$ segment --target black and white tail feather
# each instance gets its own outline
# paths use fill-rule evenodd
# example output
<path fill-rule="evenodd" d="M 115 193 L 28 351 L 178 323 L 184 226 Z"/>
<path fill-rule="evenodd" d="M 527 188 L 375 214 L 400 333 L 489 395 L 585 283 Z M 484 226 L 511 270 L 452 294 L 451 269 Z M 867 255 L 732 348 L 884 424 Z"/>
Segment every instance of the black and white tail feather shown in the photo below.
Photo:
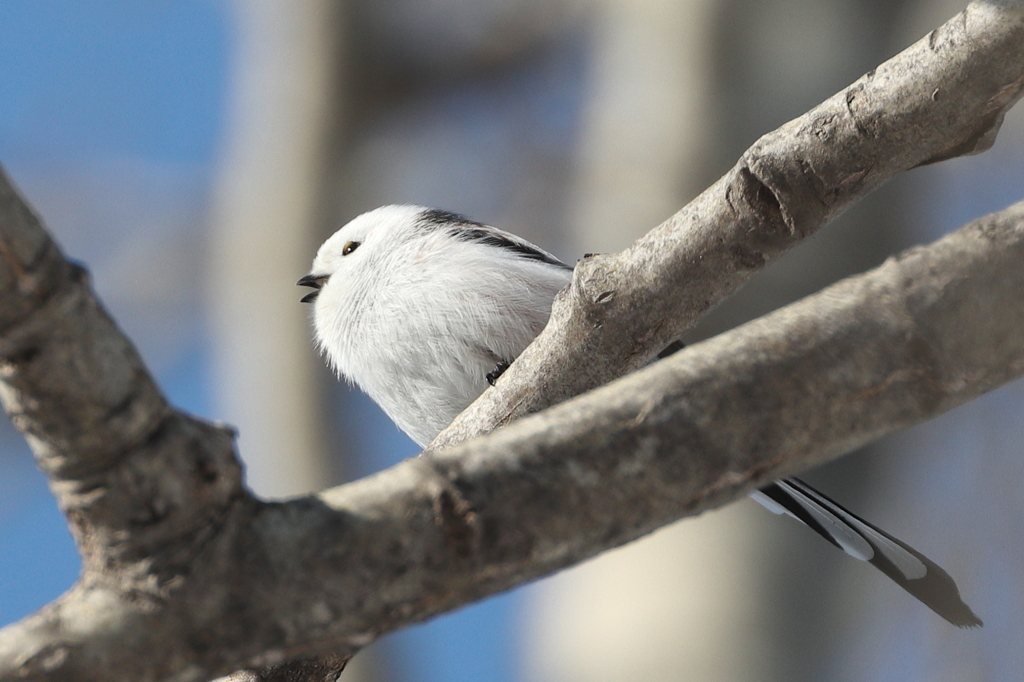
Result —
<path fill-rule="evenodd" d="M 752 493 L 751 497 L 776 514 L 786 514 L 803 523 L 834 545 L 856 559 L 869 562 L 905 590 L 947 621 L 959 627 L 980 627 L 983 623 L 963 601 L 955 582 L 942 568 L 913 548 L 846 509 L 799 479 L 789 478 L 779 480 Z"/>
<path fill-rule="evenodd" d="M 321 245 L 311 272 L 297 283 L 315 289 L 301 300 L 313 304 L 316 342 L 338 374 L 361 386 L 414 441 L 425 446 L 491 384 L 545 327 L 555 295 L 571 281 L 572 268 L 526 240 L 454 213 L 417 206 L 385 206 L 357 217 Z M 792 516 L 853 557 L 868 561 L 947 621 L 960 627 L 977 627 L 983 623 L 961 599 L 954 581 L 939 566 L 906 544 L 870 524 L 797 479 L 789 478 L 768 485 L 751 495 L 771 511 Z M 658 356 L 664 358 L 683 347 L 677 341 Z"/>

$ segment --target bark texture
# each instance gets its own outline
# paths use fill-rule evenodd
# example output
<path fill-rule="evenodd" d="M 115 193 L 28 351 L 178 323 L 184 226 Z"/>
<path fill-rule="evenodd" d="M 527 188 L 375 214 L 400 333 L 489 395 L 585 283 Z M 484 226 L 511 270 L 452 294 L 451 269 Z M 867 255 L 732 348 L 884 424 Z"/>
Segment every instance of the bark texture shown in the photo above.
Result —
<path fill-rule="evenodd" d="M 0 396 L 44 468 L 85 558 L 78 584 L 50 606 L 0 631 L 0 680 L 203 680 L 244 668 L 277 668 L 254 679 L 296 679 L 294 660 L 315 659 L 340 666 L 347 655 L 384 633 L 567 566 L 680 518 L 732 500 L 764 481 L 807 468 L 897 428 L 934 416 L 1024 373 L 1024 204 L 980 220 L 930 247 L 915 249 L 874 270 L 488 436 L 418 458 L 361 481 L 286 503 L 262 503 L 244 490 L 230 430 L 169 408 L 133 349 L 96 301 L 82 268 L 66 261 L 5 177 L 0 180 Z M 1004 113 L 1024 89 L 1024 2 L 975 2 L 963 14 L 819 107 L 759 141 L 726 177 L 623 254 L 585 258 L 541 338 L 438 443 L 454 443 L 598 386 L 638 367 L 764 264 L 898 171 L 989 146 Z"/>
<path fill-rule="evenodd" d="M 577 266 L 572 286 L 554 306 L 551 324 L 490 390 L 434 440 L 431 449 L 445 448 L 591 389 L 643 366 L 764 266 L 899 172 L 959 155 L 982 152 L 991 146 L 1005 113 L 1024 91 L 1024 8 L 1020 2 L 976 2 L 947 23 L 807 113 L 761 138 L 745 152 L 734 168 L 684 208 L 621 253 L 586 257 Z"/>

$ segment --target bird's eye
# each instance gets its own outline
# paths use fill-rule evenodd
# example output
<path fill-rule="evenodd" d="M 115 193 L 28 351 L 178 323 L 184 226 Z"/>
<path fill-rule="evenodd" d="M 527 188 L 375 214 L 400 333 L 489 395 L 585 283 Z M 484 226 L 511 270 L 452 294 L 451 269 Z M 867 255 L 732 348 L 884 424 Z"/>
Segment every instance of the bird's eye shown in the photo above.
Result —
<path fill-rule="evenodd" d="M 342 255 L 345 256 L 349 255 L 359 247 L 361 243 L 353 241 L 348 241 L 344 246 L 342 250 Z"/>

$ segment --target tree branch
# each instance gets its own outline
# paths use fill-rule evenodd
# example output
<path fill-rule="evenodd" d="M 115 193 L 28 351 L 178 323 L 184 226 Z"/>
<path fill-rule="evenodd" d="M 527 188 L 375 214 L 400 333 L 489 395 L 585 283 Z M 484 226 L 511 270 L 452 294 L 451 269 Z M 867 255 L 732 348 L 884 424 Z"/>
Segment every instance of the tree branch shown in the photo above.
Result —
<path fill-rule="evenodd" d="M 239 664 L 266 665 L 304 655 L 350 652 L 381 634 L 548 573 L 635 538 L 673 520 L 722 504 L 765 482 L 832 458 L 880 435 L 933 416 L 1024 373 L 1024 269 L 1024 207 L 1024 203 L 974 223 L 930 247 L 912 250 L 880 267 L 587 394 L 444 453 L 405 462 L 381 474 L 288 504 L 241 504 L 162 594 L 124 596 L 113 580 L 81 586 L 44 611 L 2 632 L 0 679 L 88 680 L 131 671 L 137 679 L 195 679 Z"/>
<path fill-rule="evenodd" d="M 273 505 L 255 500 L 243 489 L 229 430 L 169 409 L 130 345 L 95 300 L 79 267 L 66 263 L 29 210 L 0 175 L 0 397 L 30 441 L 84 555 L 81 581 L 55 603 L 0 632 L 0 680 L 202 680 L 244 667 L 266 667 L 309 656 L 346 655 L 387 632 L 574 563 L 674 520 L 731 500 L 760 483 L 835 456 L 883 433 L 928 418 L 1019 375 L 1024 367 L 1024 272 L 1018 267 L 1024 248 L 1024 208 L 1021 204 L 756 322 L 681 352 L 667 360 L 486 437 L 313 497 Z M 983 2 L 813 111 L 759 141 L 736 168 L 683 211 L 621 255 L 585 258 L 544 335 L 446 438 L 451 443 L 635 369 L 758 268 L 897 171 L 990 144 L 999 120 L 1024 87 L 1024 2 Z M 525 390 L 528 380 L 541 386 L 536 398 Z"/>
<path fill-rule="evenodd" d="M 586 257 L 577 264 L 572 285 L 555 304 L 548 327 L 487 392 L 435 439 L 430 448 L 437 451 L 585 392 L 647 364 L 671 342 L 681 337 L 704 313 L 730 295 L 759 270 L 899 172 L 958 155 L 982 152 L 991 146 L 1005 114 L 1024 92 L 1024 2 L 975 2 L 956 17 L 815 108 L 757 141 L 727 174 L 673 216 L 622 253 Z"/>

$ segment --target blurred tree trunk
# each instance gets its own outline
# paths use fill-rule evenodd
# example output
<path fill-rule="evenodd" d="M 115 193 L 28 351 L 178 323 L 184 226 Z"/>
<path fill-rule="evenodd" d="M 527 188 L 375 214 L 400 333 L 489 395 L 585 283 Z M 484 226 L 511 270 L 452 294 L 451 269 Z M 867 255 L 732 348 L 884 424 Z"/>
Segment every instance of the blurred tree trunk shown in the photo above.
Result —
<path fill-rule="evenodd" d="M 750 579 L 759 545 L 744 504 L 710 515 L 700 524 L 678 524 L 538 585 L 529 596 L 525 637 L 530 679 L 563 682 L 586 679 L 591 682 L 672 682 L 682 679 L 735 681 L 765 679 L 766 635 L 753 627 L 761 611 L 755 580 Z M 715 106 L 721 84 L 715 79 L 715 61 L 718 51 L 716 23 L 724 3 L 714 0 L 597 0 L 595 9 L 588 90 L 568 212 L 570 253 L 618 251 L 632 243 L 648 225 L 661 222 L 731 164 L 717 142 L 718 118 Z"/>
<path fill-rule="evenodd" d="M 340 16 L 333 1 L 315 0 L 287 4 L 248 0 L 234 4 L 237 27 L 233 64 L 233 84 L 226 128 L 228 135 L 213 208 L 209 292 L 214 335 L 216 414 L 239 429 L 249 485 L 261 496 L 282 497 L 321 489 L 331 482 L 323 404 L 318 378 L 322 366 L 312 349 L 307 309 L 298 303 L 300 293 L 293 283 L 308 270 L 319 239 L 324 192 L 323 172 L 329 159 L 325 145 L 343 112 L 337 95 Z"/>
<path fill-rule="evenodd" d="M 913 2 L 862 2 L 858 0 L 778 0 L 773 2 L 694 0 L 686 2 L 604 0 L 600 7 L 591 91 L 570 220 L 576 251 L 617 251 L 634 240 L 640 227 L 660 220 L 730 164 L 758 134 L 796 116 L 960 9 L 947 6 L 906 26 Z M 541 585 L 533 602 L 533 660 L 540 677 L 551 680 L 679 679 L 700 670 L 700 679 L 819 679 L 831 662 L 825 640 L 835 631 L 803 625 L 835 617 L 849 602 L 836 597 L 835 586 L 846 566 L 841 562 L 800 562 L 816 540 L 748 505 L 717 512 L 698 529 L 684 523 Z M 707 338 L 809 294 L 845 276 L 868 269 L 908 242 L 899 227 L 905 223 L 907 182 L 896 182 L 858 205 L 705 317 L 688 340 Z M 816 476 L 838 496 L 856 506 L 892 459 L 875 467 L 869 446 L 863 456 L 833 463 Z M 724 575 L 745 607 L 737 610 L 705 602 L 707 594 L 719 594 Z M 664 631 L 623 647 L 631 622 Z"/>
<path fill-rule="evenodd" d="M 244 452 L 247 484 L 260 496 L 276 498 L 314 492 L 337 482 L 339 443 L 333 443 L 326 420 L 330 407 L 324 379 L 325 369 L 313 348 L 307 307 L 300 304 L 295 281 L 308 270 L 333 206 L 332 188 L 325 178 L 334 158 L 332 143 L 345 125 L 347 110 L 343 84 L 345 20 L 340 3 L 323 0 L 282 3 L 266 0 L 240 0 L 233 3 L 236 27 L 230 104 L 225 127 L 228 132 L 213 209 L 209 271 L 209 306 L 214 334 L 215 413 L 239 429 L 239 450 Z M 321 666 L 314 664 L 270 674 L 251 672 L 230 677 L 234 680 L 277 680 L 290 673 L 311 680 Z M 372 654 L 348 666 L 345 679 L 355 681 L 374 679 Z M 336 670 L 335 662 L 325 659 L 324 671 Z"/>

